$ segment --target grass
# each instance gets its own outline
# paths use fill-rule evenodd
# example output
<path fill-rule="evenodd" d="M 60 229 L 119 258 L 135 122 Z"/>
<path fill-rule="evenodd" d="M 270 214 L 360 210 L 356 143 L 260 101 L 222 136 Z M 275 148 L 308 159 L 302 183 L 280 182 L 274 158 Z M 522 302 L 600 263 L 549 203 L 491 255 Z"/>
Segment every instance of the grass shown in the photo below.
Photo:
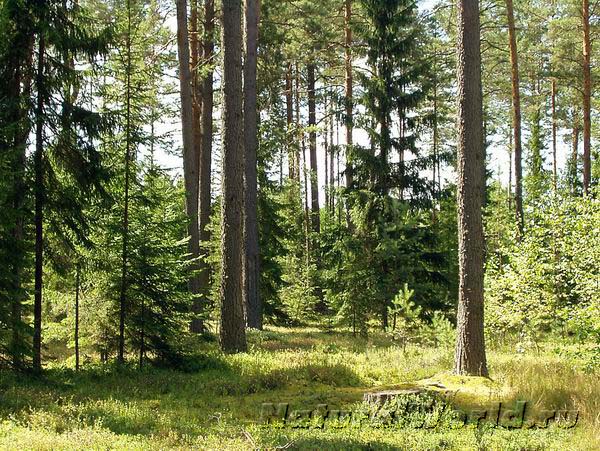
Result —
<path fill-rule="evenodd" d="M 507 348 L 489 351 L 491 380 L 460 378 L 449 374 L 452 364 L 452 350 L 448 348 L 428 348 L 409 346 L 405 352 L 383 335 L 374 334 L 368 341 L 342 333 L 324 333 L 314 329 L 271 329 L 250 335 L 250 350 L 247 354 L 224 356 L 217 351 L 215 343 L 207 344 L 202 370 L 195 373 L 183 373 L 165 370 L 117 370 L 112 367 L 90 367 L 78 373 L 59 367 L 49 369 L 39 378 L 0 372 L 0 449 L 259 449 L 468 449 L 493 450 L 600 449 L 600 380 L 598 373 L 585 373 L 578 369 L 578 362 L 564 360 L 551 351 L 556 344 L 520 355 Z M 264 402 L 288 402 L 291 409 L 309 409 L 324 403 L 333 408 L 356 409 L 366 391 L 415 383 L 421 385 L 436 383 L 459 392 L 458 404 L 476 406 L 497 401 L 527 400 L 536 409 L 577 409 L 580 413 L 580 422 L 575 428 L 517 429 L 467 427 L 456 429 L 441 426 L 433 429 L 390 429 L 369 427 L 309 429 L 265 426 L 259 422 L 259 409 Z"/>

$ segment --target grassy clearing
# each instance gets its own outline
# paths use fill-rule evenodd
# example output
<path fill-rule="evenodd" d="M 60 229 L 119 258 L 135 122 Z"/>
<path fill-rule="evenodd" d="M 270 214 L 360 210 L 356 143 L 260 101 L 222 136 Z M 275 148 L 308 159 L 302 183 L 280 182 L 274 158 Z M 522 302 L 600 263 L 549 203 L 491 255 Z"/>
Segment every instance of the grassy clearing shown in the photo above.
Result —
<path fill-rule="evenodd" d="M 189 374 L 163 370 L 138 371 L 96 367 L 78 373 L 62 368 L 49 369 L 41 379 L 6 373 L 0 374 L 0 449 L 245 449 L 287 447 L 291 449 L 511 449 L 600 449 L 600 380 L 598 373 L 585 373 L 577 369 L 577 362 L 567 362 L 548 349 L 518 355 L 508 349 L 491 351 L 489 356 L 492 381 L 458 378 L 450 375 L 452 349 L 408 347 L 405 352 L 381 334 L 364 341 L 342 333 L 325 334 L 315 329 L 272 329 L 251 335 L 251 352 L 241 355 L 221 356 L 213 343 L 207 346 L 202 371 Z M 515 430 L 465 427 L 460 429 L 378 429 L 373 427 L 308 429 L 265 427 L 258 422 L 262 402 L 289 402 L 291 408 L 312 408 L 323 402 L 333 408 L 356 408 L 365 391 L 381 387 L 390 388 L 417 381 L 423 384 L 437 382 L 464 395 L 460 403 L 478 405 L 496 401 L 528 400 L 536 408 L 578 409 L 581 422 L 573 429 L 557 428 Z"/>

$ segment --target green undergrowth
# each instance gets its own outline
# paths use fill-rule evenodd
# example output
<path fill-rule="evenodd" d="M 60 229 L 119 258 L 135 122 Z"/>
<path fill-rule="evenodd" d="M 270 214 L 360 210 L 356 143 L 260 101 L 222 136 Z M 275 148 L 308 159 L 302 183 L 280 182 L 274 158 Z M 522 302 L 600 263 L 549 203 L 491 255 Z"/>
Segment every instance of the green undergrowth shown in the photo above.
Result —
<path fill-rule="evenodd" d="M 222 356 L 214 343 L 203 344 L 203 357 L 196 362 L 197 371 L 185 372 L 157 369 L 116 368 L 110 365 L 85 367 L 80 373 L 57 365 L 38 377 L 0 372 L 0 449 L 283 449 L 488 449 L 493 450 L 600 449 L 600 379 L 597 373 L 583 372 L 574 362 L 561 360 L 555 353 L 546 351 L 516 354 L 507 349 L 489 352 L 491 379 L 451 376 L 452 349 L 409 346 L 404 349 L 382 334 L 366 339 L 354 338 L 351 334 L 321 332 L 316 329 L 290 329 L 270 328 L 266 331 L 250 333 L 250 353 Z M 441 424 L 428 429 L 408 426 L 391 428 L 376 424 L 301 427 L 262 424 L 260 414 L 263 403 L 289 403 L 289 411 L 314 409 L 325 403 L 329 409 L 356 410 L 361 408 L 363 393 L 397 387 L 416 386 L 453 395 L 452 404 L 466 409 L 497 402 L 513 403 L 524 399 L 535 409 L 576 409 L 580 414 L 578 425 L 570 430 L 558 427 L 518 429 L 469 424 L 459 428 Z"/>

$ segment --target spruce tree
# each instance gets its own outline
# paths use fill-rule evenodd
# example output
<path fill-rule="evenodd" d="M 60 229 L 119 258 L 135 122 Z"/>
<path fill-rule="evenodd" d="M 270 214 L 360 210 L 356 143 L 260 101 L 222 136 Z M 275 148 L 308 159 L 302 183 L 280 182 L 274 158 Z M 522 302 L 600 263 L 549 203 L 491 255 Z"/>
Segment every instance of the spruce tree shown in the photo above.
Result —
<path fill-rule="evenodd" d="M 26 171 L 27 167 L 26 152 L 31 125 L 29 118 L 32 83 L 31 63 L 32 59 L 34 30 L 34 17 L 17 1 L 6 0 L 0 6 L 0 27 L 3 31 L 3 38 L 0 42 L 0 79 L 4 80 L 0 85 L 0 203 L 3 213 L 0 219 L 0 262 L 3 269 L 0 273 L 0 353 L 15 369 L 22 369 L 26 363 L 25 359 L 31 355 L 29 339 L 30 331 L 24 319 L 25 311 L 24 302 L 26 298 L 25 285 L 27 281 L 25 270 L 29 263 L 29 238 L 26 234 L 25 225 L 30 221 Z"/>
<path fill-rule="evenodd" d="M 102 183 L 106 176 L 100 155 L 95 146 L 95 141 L 107 124 L 99 114 L 84 106 L 78 94 L 83 71 L 76 69 L 75 62 L 92 64 L 99 55 L 106 53 L 110 36 L 91 22 L 78 4 L 55 1 L 29 2 L 25 5 L 9 2 L 3 5 L 3 11 L 9 21 L 16 17 L 11 14 L 20 9 L 20 20 L 11 27 L 24 27 L 26 36 L 25 51 L 32 54 L 25 59 L 32 70 L 27 78 L 32 81 L 25 84 L 29 99 L 23 99 L 22 106 L 28 110 L 21 114 L 33 117 L 34 130 L 33 173 L 32 189 L 35 244 L 35 277 L 33 319 L 33 369 L 40 372 L 42 366 L 42 305 L 45 240 L 43 231 L 50 230 L 57 235 L 73 234 L 75 239 L 84 240 L 87 221 L 81 207 L 95 197 L 105 195 Z M 22 194 L 21 179 L 15 179 L 16 192 Z M 17 149 L 16 162 L 24 162 Z M 17 126 L 15 137 L 25 131 Z M 17 307 L 13 314 L 15 322 L 19 316 Z M 21 137 L 20 144 L 25 144 L 27 138 Z M 21 271 L 15 268 L 15 275 Z"/>

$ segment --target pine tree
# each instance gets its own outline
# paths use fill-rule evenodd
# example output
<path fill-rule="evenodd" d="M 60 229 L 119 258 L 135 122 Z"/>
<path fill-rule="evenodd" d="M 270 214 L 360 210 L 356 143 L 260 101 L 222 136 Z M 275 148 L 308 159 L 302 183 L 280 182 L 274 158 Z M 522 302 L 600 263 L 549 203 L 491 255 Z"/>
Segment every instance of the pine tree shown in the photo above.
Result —
<path fill-rule="evenodd" d="M 257 100 L 257 57 L 259 14 L 259 2 L 255 0 L 246 0 L 245 7 L 246 47 L 244 66 L 244 160 L 245 164 L 244 179 L 244 232 L 245 250 L 243 274 L 244 280 L 244 303 L 246 311 L 246 323 L 249 328 L 262 329 L 262 309 L 259 286 L 260 263 L 259 252 L 259 236 L 257 216 L 257 177 L 258 123 Z"/>
<path fill-rule="evenodd" d="M 458 10 L 458 81 L 459 85 L 458 116 L 458 185 L 457 189 L 459 249 L 459 300 L 457 320 L 458 334 L 455 357 L 455 369 L 456 374 L 487 376 L 487 368 L 484 339 L 483 316 L 483 301 L 484 238 L 482 219 L 482 209 L 485 186 L 485 166 L 482 101 L 479 3 L 475 0 L 460 0 Z"/>
<path fill-rule="evenodd" d="M 223 4 L 222 20 L 223 74 L 223 160 L 222 183 L 221 254 L 221 286 L 220 290 L 221 312 L 221 348 L 227 352 L 242 352 L 246 350 L 246 342 L 243 297 L 242 264 L 244 254 L 243 235 L 243 181 L 244 167 L 242 81 L 242 68 L 241 63 L 242 51 L 241 2 L 233 0 L 226 0 Z"/>
<path fill-rule="evenodd" d="M 186 210 L 188 218 L 189 250 L 190 255 L 194 260 L 193 270 L 190 275 L 189 284 L 190 291 L 196 298 L 192 303 L 198 311 L 199 298 L 202 289 L 199 275 L 200 269 L 198 261 L 200 257 L 200 233 L 198 208 L 199 208 L 199 180 L 200 163 L 199 146 L 195 144 L 192 80 L 190 52 L 187 13 L 187 0 L 177 0 L 176 4 L 177 16 L 177 33 L 181 111 L 184 175 L 186 187 Z M 203 329 L 196 324 L 197 329 Z"/>
<path fill-rule="evenodd" d="M 523 212 L 522 175 L 522 153 L 521 130 L 521 113 L 520 90 L 519 65 L 519 59 L 517 47 L 516 26 L 515 27 L 513 0 L 506 0 L 507 17 L 509 36 L 512 85 L 512 96 L 513 120 L 512 127 L 514 135 L 513 141 L 514 151 L 515 198 L 516 218 L 517 226 L 522 236 L 524 223 Z"/>

